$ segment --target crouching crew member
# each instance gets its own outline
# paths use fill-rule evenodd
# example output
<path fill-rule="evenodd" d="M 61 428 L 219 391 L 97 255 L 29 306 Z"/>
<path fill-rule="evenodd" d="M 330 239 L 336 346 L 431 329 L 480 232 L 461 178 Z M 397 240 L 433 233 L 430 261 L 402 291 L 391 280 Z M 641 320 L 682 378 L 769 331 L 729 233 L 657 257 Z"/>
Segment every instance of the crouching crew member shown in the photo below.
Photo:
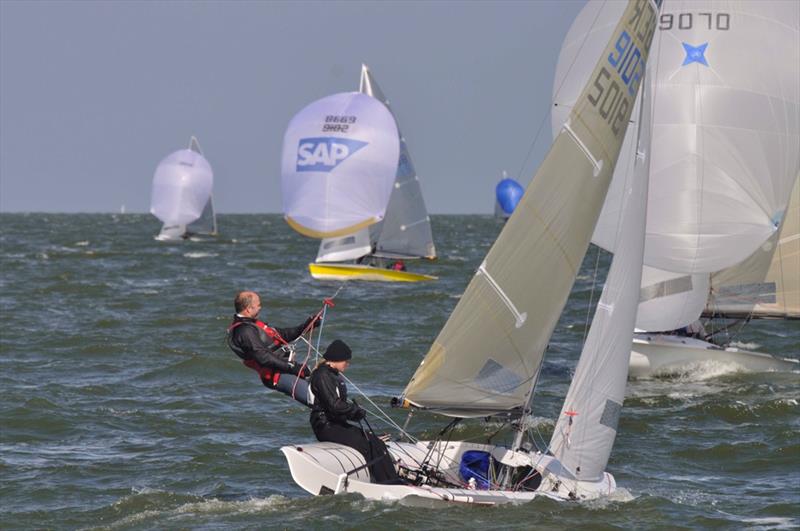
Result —
<path fill-rule="evenodd" d="M 243 291 L 237 294 L 234 303 L 236 313 L 227 331 L 227 345 L 243 361 L 244 365 L 258 373 L 263 384 L 267 387 L 281 392 L 310 407 L 313 402 L 313 395 L 309 393 L 309 386 L 307 378 L 311 373 L 306 364 L 289 361 L 289 352 L 281 348 L 288 343 L 300 337 L 313 320 L 313 316 L 297 327 L 291 328 L 272 327 L 257 319 L 261 306 L 260 297 L 253 291 Z"/>
<path fill-rule="evenodd" d="M 352 355 L 349 347 L 343 341 L 335 340 L 327 348 L 320 363 L 311 374 L 310 385 L 315 399 L 310 417 L 311 426 L 318 440 L 339 443 L 356 449 L 365 457 L 373 483 L 393 484 L 402 483 L 398 476 L 388 451 L 382 440 L 348 421 L 360 421 L 366 417 L 366 411 L 347 398 L 347 386 L 341 374 L 349 366 Z"/>

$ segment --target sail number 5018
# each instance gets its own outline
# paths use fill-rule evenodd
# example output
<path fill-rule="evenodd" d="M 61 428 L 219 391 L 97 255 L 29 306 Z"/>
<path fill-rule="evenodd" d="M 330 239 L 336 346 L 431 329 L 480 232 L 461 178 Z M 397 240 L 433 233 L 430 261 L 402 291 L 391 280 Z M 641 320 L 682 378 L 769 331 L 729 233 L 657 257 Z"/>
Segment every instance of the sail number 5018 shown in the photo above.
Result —
<path fill-rule="evenodd" d="M 635 96 L 643 74 L 644 64 L 642 53 L 634 43 L 632 38 L 628 32 L 623 30 L 608 57 L 608 65 L 602 67 L 596 77 L 587 98 L 592 105 L 597 108 L 599 113 L 611 126 L 612 131 L 616 137 L 621 130 L 623 123 L 627 118 L 627 112 L 631 104 L 629 97 Z M 612 71 L 616 71 L 620 77 L 612 76 Z M 622 80 L 622 86 L 618 83 L 617 79 Z"/>

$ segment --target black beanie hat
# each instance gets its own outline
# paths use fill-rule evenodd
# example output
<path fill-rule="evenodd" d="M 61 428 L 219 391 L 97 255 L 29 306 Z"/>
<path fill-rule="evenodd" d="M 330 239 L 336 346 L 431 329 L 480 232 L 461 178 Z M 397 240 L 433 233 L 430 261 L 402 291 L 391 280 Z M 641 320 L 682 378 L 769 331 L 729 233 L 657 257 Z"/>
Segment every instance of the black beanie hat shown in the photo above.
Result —
<path fill-rule="evenodd" d="M 323 356 L 325 360 L 334 362 L 350 360 L 352 357 L 351 350 L 347 344 L 338 339 L 329 344 Z"/>

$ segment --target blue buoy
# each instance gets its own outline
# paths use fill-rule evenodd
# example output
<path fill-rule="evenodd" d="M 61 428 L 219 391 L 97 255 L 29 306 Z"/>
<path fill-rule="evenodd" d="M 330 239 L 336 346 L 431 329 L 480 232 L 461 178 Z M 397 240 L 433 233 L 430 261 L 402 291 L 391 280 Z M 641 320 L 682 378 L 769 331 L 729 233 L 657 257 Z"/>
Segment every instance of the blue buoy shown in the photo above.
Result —
<path fill-rule="evenodd" d="M 512 178 L 504 178 L 496 185 L 496 200 L 495 215 L 498 217 L 507 218 L 511 215 L 524 194 L 524 190 L 522 186 Z"/>

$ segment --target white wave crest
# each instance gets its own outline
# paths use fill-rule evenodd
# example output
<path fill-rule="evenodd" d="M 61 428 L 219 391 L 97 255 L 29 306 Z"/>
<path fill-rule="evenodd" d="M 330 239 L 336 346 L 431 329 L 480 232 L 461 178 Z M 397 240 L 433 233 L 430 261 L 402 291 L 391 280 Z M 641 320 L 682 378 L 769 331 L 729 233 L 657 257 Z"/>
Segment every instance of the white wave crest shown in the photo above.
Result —
<path fill-rule="evenodd" d="M 753 342 L 732 341 L 729 346 L 744 350 L 752 351 L 756 350 L 761 347 L 761 344 Z"/>
<path fill-rule="evenodd" d="M 659 377 L 668 377 L 679 382 L 692 382 L 703 381 L 718 378 L 725 375 L 741 372 L 747 372 L 746 368 L 736 362 L 728 361 L 705 360 L 703 361 L 694 362 L 678 367 L 671 367 L 658 370 L 652 376 Z"/>
<path fill-rule="evenodd" d="M 218 256 L 218 254 L 216 253 L 204 252 L 187 252 L 189 253 L 184 253 L 183 256 L 189 258 L 202 258 Z"/>
<path fill-rule="evenodd" d="M 285 508 L 290 502 L 289 498 L 279 495 L 273 495 L 262 499 L 256 498 L 240 501 L 226 501 L 215 499 L 211 499 L 198 502 L 188 503 L 180 506 L 172 511 L 175 514 L 200 513 L 209 514 L 252 513 L 267 511 L 271 511 Z"/>
<path fill-rule="evenodd" d="M 797 529 L 799 523 L 798 520 L 792 518 L 772 517 L 766 517 L 762 518 L 745 518 L 741 521 L 750 525 L 749 529 L 760 530 L 796 529 Z"/>
<path fill-rule="evenodd" d="M 278 510 L 284 510 L 292 501 L 282 495 L 273 495 L 263 499 L 255 498 L 239 501 L 225 501 L 214 498 L 202 501 L 185 503 L 174 508 L 156 509 L 145 510 L 125 517 L 117 521 L 103 526 L 103 528 L 111 529 L 128 527 L 135 524 L 151 520 L 155 523 L 162 523 L 177 518 L 182 518 L 186 515 L 197 514 L 218 514 L 222 515 L 237 514 L 250 514 L 264 512 L 272 512 Z M 143 488 L 132 488 L 134 495 L 156 494 L 166 492 L 157 489 Z M 113 506 L 120 506 L 131 498 L 125 497 L 115 502 Z"/>
<path fill-rule="evenodd" d="M 601 510 L 606 509 L 609 505 L 617 503 L 626 503 L 635 500 L 636 498 L 627 488 L 618 487 L 615 491 L 608 495 L 586 501 L 582 503 L 583 506 L 592 510 Z"/>

